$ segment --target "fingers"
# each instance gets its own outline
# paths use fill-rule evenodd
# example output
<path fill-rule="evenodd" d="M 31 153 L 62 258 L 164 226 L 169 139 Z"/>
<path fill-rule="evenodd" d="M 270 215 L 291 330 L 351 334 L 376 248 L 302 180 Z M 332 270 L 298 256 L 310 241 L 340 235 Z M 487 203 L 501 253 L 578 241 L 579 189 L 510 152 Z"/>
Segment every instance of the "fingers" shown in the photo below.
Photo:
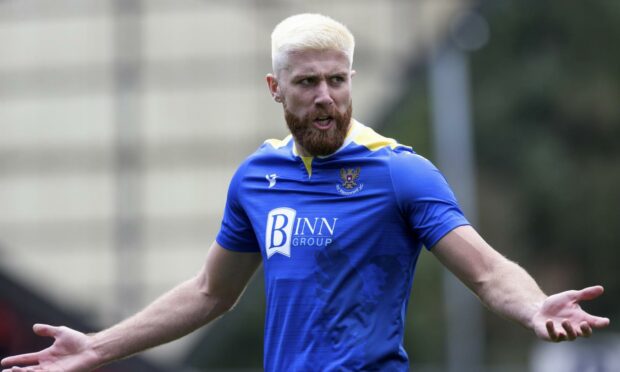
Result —
<path fill-rule="evenodd" d="M 575 301 L 592 300 L 598 297 L 604 293 L 604 287 L 599 285 L 585 288 L 579 291 L 576 291 L 575 297 Z M 609 318 L 604 317 L 600 317 L 594 316 L 587 314 L 587 321 L 590 327 L 597 328 L 602 328 L 607 327 L 610 323 Z"/>
<path fill-rule="evenodd" d="M 548 319 L 545 324 L 549 340 L 553 342 L 572 341 L 579 337 L 590 337 L 593 332 L 593 327 L 598 329 L 597 324 L 602 324 L 604 323 L 609 324 L 609 319 L 605 318 L 592 317 L 592 318 L 599 319 L 600 323 L 585 321 L 580 322 L 578 326 L 573 324 L 567 319 L 563 320 L 560 327 L 556 327 L 552 319 Z"/>
<path fill-rule="evenodd" d="M 582 289 L 583 290 L 576 291 L 575 296 L 575 300 L 578 301 L 588 300 L 592 300 L 598 297 L 603 294 L 604 290 L 603 286 L 598 285 L 597 286 L 593 286 Z"/>
<path fill-rule="evenodd" d="M 47 337 L 56 337 L 59 331 L 59 327 L 54 327 L 49 325 L 43 324 L 34 324 L 33 329 L 34 333 L 40 336 Z"/>
<path fill-rule="evenodd" d="M 561 323 L 563 328 L 566 333 L 566 339 L 570 341 L 572 341 L 576 339 L 577 338 L 577 334 L 575 330 L 573 329 L 572 325 L 569 320 L 565 320 Z"/>
<path fill-rule="evenodd" d="M 556 328 L 553 320 L 549 319 L 545 324 L 548 336 L 550 341 L 555 342 L 567 341 L 572 341 L 582 334 L 580 328 L 579 332 L 574 329 L 569 320 L 565 320 L 561 323 L 561 327 Z"/>
<path fill-rule="evenodd" d="M 546 328 L 550 341 L 557 342 L 562 341 L 565 337 L 564 333 L 558 332 L 557 332 L 555 328 L 554 323 L 552 320 L 547 320 L 545 326 L 546 324 Z"/>
<path fill-rule="evenodd" d="M 604 290 L 602 286 L 599 285 L 588 287 L 576 292 L 575 297 L 575 301 L 592 300 L 598 297 L 603 294 Z M 610 323 L 610 319 L 605 317 L 599 317 L 595 316 L 585 313 L 586 319 L 590 327 L 597 328 L 602 328 L 607 327 Z"/>
<path fill-rule="evenodd" d="M 12 356 L 2 359 L 0 364 L 5 367 L 17 365 L 37 365 L 40 360 L 42 351 L 30 353 Z M 33 329 L 34 333 L 40 336 L 54 337 L 58 334 L 59 328 L 43 324 L 34 324 Z M 35 371 L 39 370 L 39 366 L 34 369 L 34 367 L 14 367 L 11 369 L 6 369 L 1 372 L 9 371 L 14 372 Z"/>
<path fill-rule="evenodd" d="M 23 354 L 9 357 L 2 360 L 1 364 L 6 367 L 16 365 L 29 365 L 38 364 L 40 356 L 40 352 L 36 352 L 34 353 Z"/>
<path fill-rule="evenodd" d="M 592 329 L 588 323 L 584 321 L 580 323 L 581 336 L 584 337 L 590 337 L 592 334 Z"/>
<path fill-rule="evenodd" d="M 1 372 L 36 372 L 45 371 L 44 369 L 37 367 L 14 367 L 11 369 L 4 370 Z"/>
<path fill-rule="evenodd" d="M 50 370 L 39 366 L 30 366 L 28 367 L 13 367 L 10 369 L 5 369 L 1 371 L 3 372 L 41 372 L 48 371 Z"/>
<path fill-rule="evenodd" d="M 588 315 L 587 321 L 590 326 L 594 328 L 602 328 L 607 327 L 610 323 L 610 322 L 609 318 L 603 317 L 599 317 L 590 315 L 589 317 Z"/>

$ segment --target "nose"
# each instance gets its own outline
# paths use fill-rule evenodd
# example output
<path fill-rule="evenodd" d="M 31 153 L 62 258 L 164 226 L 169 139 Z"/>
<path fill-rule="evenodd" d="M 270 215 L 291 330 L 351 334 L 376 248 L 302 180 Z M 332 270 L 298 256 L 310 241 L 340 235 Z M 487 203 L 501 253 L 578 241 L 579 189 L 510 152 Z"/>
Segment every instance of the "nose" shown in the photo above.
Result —
<path fill-rule="evenodd" d="M 321 81 L 317 86 L 315 100 L 315 105 L 328 106 L 334 103 L 332 96 L 331 98 L 331 93 L 330 88 L 326 81 Z"/>

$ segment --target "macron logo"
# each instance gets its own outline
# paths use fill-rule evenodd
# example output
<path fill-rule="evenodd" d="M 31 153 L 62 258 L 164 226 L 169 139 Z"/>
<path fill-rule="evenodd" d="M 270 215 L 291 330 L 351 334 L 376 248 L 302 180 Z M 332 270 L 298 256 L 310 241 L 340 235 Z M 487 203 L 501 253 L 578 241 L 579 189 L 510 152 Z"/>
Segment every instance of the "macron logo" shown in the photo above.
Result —
<path fill-rule="evenodd" d="M 268 188 L 272 188 L 275 186 L 276 182 L 277 174 L 273 173 L 274 174 L 269 174 L 265 175 L 265 177 L 269 183 L 269 184 Z"/>
<path fill-rule="evenodd" d="M 268 215 L 266 230 L 266 245 L 265 247 L 268 260 L 274 253 L 279 253 L 290 258 L 292 230 L 296 215 L 296 211 L 293 209 L 284 207 L 271 210 Z"/>

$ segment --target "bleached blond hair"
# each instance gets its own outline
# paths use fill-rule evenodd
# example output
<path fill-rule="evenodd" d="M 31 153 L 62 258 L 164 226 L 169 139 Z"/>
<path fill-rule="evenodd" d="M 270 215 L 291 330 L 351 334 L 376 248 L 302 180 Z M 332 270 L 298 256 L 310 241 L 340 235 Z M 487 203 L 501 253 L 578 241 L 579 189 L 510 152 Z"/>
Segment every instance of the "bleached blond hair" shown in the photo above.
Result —
<path fill-rule="evenodd" d="M 271 35 L 272 51 L 272 65 L 273 71 L 276 75 L 285 59 L 287 53 L 294 51 L 315 50 L 338 50 L 343 52 L 347 55 L 351 68 L 352 66 L 355 42 L 352 33 L 341 23 L 329 17 L 319 14 L 304 13 L 291 16 L 280 22 L 274 29 Z"/>

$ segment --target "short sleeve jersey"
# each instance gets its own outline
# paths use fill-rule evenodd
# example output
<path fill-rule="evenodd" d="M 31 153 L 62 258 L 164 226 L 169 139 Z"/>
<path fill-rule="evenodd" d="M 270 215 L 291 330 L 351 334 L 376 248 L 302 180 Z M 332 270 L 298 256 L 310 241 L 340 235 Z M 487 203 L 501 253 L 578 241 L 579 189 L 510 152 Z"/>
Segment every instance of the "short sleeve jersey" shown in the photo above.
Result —
<path fill-rule="evenodd" d="M 265 324 L 264 365 L 266 371 L 408 371 L 409 363 L 403 345 L 404 321 L 417 259 L 423 246 L 430 249 L 447 233 L 459 226 L 468 224 L 443 176 L 431 163 L 408 147 L 381 136 L 363 124 L 354 121 L 343 146 L 329 157 L 304 158 L 297 155 L 291 136 L 281 141 L 268 140 L 239 167 L 230 184 L 225 211 L 217 242 L 227 250 L 262 253 L 267 303 Z"/>

